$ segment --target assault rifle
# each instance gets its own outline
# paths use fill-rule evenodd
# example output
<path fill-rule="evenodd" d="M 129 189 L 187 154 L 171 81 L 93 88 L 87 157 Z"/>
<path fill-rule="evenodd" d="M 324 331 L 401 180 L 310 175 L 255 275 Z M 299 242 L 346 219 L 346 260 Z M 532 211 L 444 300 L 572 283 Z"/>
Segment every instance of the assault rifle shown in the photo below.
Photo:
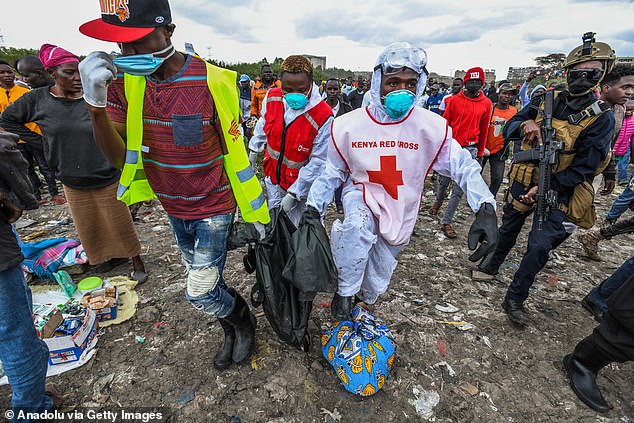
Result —
<path fill-rule="evenodd" d="M 543 111 L 539 110 L 543 118 L 541 125 L 541 131 L 542 143 L 538 148 L 517 152 L 514 156 L 514 161 L 518 162 L 539 161 L 539 175 L 536 212 L 535 212 L 538 223 L 537 227 L 540 231 L 547 214 L 557 203 L 557 192 L 551 189 L 552 166 L 557 162 L 558 156 L 558 152 L 563 149 L 563 143 L 555 140 L 555 131 L 552 126 L 552 120 L 554 97 L 554 90 L 548 90 L 545 94 Z"/>

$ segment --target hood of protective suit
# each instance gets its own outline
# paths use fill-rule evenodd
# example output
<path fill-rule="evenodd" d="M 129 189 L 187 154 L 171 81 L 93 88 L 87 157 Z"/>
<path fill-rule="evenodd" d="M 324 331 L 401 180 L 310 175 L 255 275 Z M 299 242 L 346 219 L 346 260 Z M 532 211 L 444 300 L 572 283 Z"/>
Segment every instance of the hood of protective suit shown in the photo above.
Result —
<path fill-rule="evenodd" d="M 395 64 L 410 68 L 419 74 L 419 78 L 414 101 L 414 107 L 422 105 L 424 101 L 423 97 L 427 81 L 427 71 L 424 69 L 427 62 L 427 55 L 424 49 L 412 47 L 408 42 L 396 42 L 389 45 L 378 57 L 372 77 L 369 110 L 373 117 L 380 122 L 392 122 L 401 120 L 404 118 L 394 119 L 388 115 L 384 106 L 381 101 L 380 89 L 381 91 L 382 70 L 384 65 Z"/>

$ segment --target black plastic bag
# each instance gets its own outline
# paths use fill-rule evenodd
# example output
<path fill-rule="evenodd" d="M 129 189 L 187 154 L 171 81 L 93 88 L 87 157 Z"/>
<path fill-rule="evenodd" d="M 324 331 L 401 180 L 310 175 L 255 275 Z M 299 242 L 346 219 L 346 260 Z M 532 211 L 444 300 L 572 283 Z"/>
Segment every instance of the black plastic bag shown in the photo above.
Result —
<path fill-rule="evenodd" d="M 267 227 L 266 235 L 264 239 L 256 243 L 255 249 L 256 261 L 256 277 L 257 281 L 252 290 L 251 299 L 254 307 L 262 306 L 268 321 L 281 340 L 289 344 L 308 352 L 310 338 L 308 332 L 308 322 L 312 308 L 312 297 L 304 295 L 292 282 L 283 275 L 283 271 L 288 260 L 292 255 L 292 238 L 296 228 L 285 213 L 279 209 L 271 209 L 271 222 Z"/>
<path fill-rule="evenodd" d="M 310 206 L 302 217 L 298 230 L 292 234 L 292 250 L 283 272 L 283 276 L 289 280 L 305 295 L 312 300 L 317 292 L 336 292 L 338 283 L 337 269 L 333 258 L 327 233 L 321 222 L 319 212 Z"/>

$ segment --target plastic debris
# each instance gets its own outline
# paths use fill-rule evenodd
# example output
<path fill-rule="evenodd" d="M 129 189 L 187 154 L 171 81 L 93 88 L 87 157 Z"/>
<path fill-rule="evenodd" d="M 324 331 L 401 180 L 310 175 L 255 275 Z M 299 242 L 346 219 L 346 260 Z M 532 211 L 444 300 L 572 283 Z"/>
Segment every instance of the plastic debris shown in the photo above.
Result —
<path fill-rule="evenodd" d="M 439 338 L 437 342 L 437 346 L 439 353 L 442 356 L 440 357 L 445 357 L 447 348 L 446 341 L 443 337 Z"/>
<path fill-rule="evenodd" d="M 179 403 L 186 403 L 190 402 L 194 399 L 196 395 L 194 387 L 187 387 L 183 392 L 181 396 L 176 402 Z"/>
<path fill-rule="evenodd" d="M 328 419 L 326 420 L 328 423 L 333 422 L 338 422 L 341 420 L 342 416 L 335 407 L 332 412 L 328 410 L 325 408 L 321 408 L 321 414 L 322 414 Z"/>
<path fill-rule="evenodd" d="M 488 336 L 483 336 L 482 339 L 486 346 L 490 348 L 492 348 L 492 345 Z"/>
<path fill-rule="evenodd" d="M 496 278 L 495 277 L 495 276 L 476 270 L 472 270 L 472 279 L 476 281 L 490 281 Z"/>
<path fill-rule="evenodd" d="M 453 313 L 459 311 L 459 308 L 447 302 L 442 302 L 437 304 L 433 307 L 438 310 L 445 313 Z"/>
<path fill-rule="evenodd" d="M 140 343 L 144 343 L 145 341 L 145 337 L 138 335 L 135 336 L 136 341 Z"/>
<path fill-rule="evenodd" d="M 469 383 L 464 383 L 459 387 L 472 396 L 478 395 L 479 391 L 479 389 L 475 386 Z"/>
<path fill-rule="evenodd" d="M 443 361 L 433 365 L 433 368 L 437 369 L 441 374 L 443 380 L 447 382 L 451 382 L 456 377 L 456 373 L 452 367 L 445 361 Z"/>
<path fill-rule="evenodd" d="M 430 420 L 433 416 L 433 408 L 440 402 L 440 397 L 438 393 L 434 391 L 428 391 L 424 389 L 421 386 L 417 385 L 412 388 L 415 399 L 409 399 L 408 402 L 415 407 L 417 413 L 426 420 Z"/>
<path fill-rule="evenodd" d="M 479 395 L 480 397 L 484 397 L 485 398 L 490 402 L 490 406 L 493 411 L 497 412 L 498 410 L 498 408 L 496 407 L 489 394 L 485 392 L 480 392 Z"/>
<path fill-rule="evenodd" d="M 241 423 L 241 418 L 239 416 L 235 416 L 235 415 L 230 417 L 230 422 L 228 423 Z"/>

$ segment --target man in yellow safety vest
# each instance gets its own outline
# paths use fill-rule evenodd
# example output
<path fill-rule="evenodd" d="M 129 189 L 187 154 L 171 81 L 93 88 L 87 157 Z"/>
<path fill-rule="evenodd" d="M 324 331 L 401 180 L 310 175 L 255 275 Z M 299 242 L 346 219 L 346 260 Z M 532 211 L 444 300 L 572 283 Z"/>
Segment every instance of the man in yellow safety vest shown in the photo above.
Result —
<path fill-rule="evenodd" d="M 239 98 L 236 73 L 210 65 L 197 56 L 176 51 L 171 41 L 175 26 L 171 21 L 171 11 L 167 0 L 130 0 L 118 8 L 111 2 L 100 2 L 102 17 L 81 25 L 80 32 L 90 37 L 119 44 L 122 54 L 115 58 L 103 52 L 92 52 L 80 65 L 84 94 L 91 116 L 97 141 L 110 161 L 122 169 L 117 198 L 129 204 L 157 197 L 167 213 L 177 244 L 188 267 L 186 298 L 197 309 L 217 317 L 225 333 L 224 345 L 214 359 L 215 368 L 226 368 L 233 362 L 240 363 L 248 358 L 254 348 L 255 318 L 243 297 L 226 285 L 222 275 L 227 253 L 227 241 L 237 204 L 245 221 L 266 224 L 270 220 L 261 187 L 249 163 L 240 131 Z"/>

